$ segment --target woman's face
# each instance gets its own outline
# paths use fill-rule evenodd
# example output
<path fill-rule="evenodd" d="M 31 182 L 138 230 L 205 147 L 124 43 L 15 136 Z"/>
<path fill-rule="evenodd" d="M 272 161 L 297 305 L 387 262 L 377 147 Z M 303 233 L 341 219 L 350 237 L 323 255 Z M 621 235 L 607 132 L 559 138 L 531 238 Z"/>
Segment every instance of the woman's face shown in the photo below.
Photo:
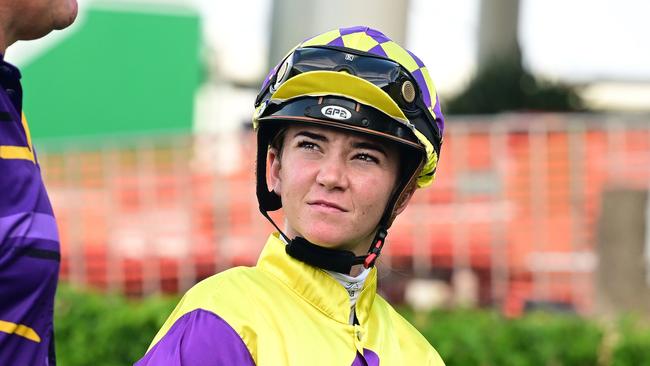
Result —
<path fill-rule="evenodd" d="M 289 127 L 284 135 L 282 152 L 272 149 L 269 154 L 270 170 L 270 186 L 281 198 L 286 221 L 286 233 L 290 238 L 301 236 L 313 243 L 324 247 L 354 251 L 358 255 L 365 254 L 375 233 L 376 228 L 396 184 L 399 167 L 399 156 L 397 147 L 380 139 L 361 134 L 329 128 L 301 125 Z"/>

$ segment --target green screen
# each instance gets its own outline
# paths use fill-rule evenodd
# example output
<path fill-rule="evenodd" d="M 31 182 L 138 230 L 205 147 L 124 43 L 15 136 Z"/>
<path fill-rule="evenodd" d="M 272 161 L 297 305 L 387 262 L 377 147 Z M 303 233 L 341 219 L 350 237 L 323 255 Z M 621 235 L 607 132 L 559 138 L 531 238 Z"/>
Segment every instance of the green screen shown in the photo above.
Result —
<path fill-rule="evenodd" d="M 23 67 L 24 110 L 30 124 L 32 135 L 35 139 L 52 137 L 95 136 L 139 133 L 151 131 L 190 131 L 192 124 L 194 97 L 201 76 L 201 66 L 199 58 L 200 32 L 199 17 L 192 13 L 169 14 L 92 10 L 87 15 L 81 29 L 50 50 Z"/>

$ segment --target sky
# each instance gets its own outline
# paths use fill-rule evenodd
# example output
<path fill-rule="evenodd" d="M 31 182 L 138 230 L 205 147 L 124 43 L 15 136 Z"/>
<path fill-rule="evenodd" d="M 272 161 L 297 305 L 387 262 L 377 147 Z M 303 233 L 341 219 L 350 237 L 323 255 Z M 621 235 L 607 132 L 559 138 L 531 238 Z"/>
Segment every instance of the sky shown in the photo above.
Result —
<path fill-rule="evenodd" d="M 524 65 L 537 76 L 553 81 L 560 81 L 584 86 L 583 97 L 595 108 L 629 110 L 650 110 L 650 23 L 647 19 L 650 14 L 650 1 L 644 0 L 520 0 L 519 39 Z M 414 50 L 430 66 L 429 70 L 442 95 L 455 94 L 470 80 L 476 69 L 476 46 L 479 29 L 479 12 L 480 0 L 433 1 L 427 0 L 411 0 L 407 46 Z M 430 32 L 422 32 L 432 24 L 434 29 Z"/>
<path fill-rule="evenodd" d="M 620 98 L 622 102 L 629 101 L 650 106 L 650 22 L 646 20 L 650 14 L 650 0 L 520 0 L 520 25 L 519 38 L 525 65 L 534 73 L 548 79 L 580 84 L 593 83 L 592 94 L 600 98 Z M 408 0 L 409 6 L 406 36 L 406 46 L 417 54 L 427 64 L 429 71 L 441 94 L 455 94 L 470 80 L 476 68 L 476 48 L 480 0 Z M 214 64 L 236 81 L 250 82 L 260 80 L 266 73 L 272 0 L 242 0 L 230 2 L 227 11 L 215 0 L 79 0 L 82 11 L 90 4 L 139 4 L 156 8 L 161 4 L 193 7 L 204 15 L 203 34 L 212 46 L 210 51 L 227 57 L 217 57 Z M 15 58 L 19 64 L 26 62 L 42 48 L 50 46 L 65 36 L 66 32 L 56 32 L 42 40 L 12 47 L 7 59 Z"/>
<path fill-rule="evenodd" d="M 650 82 L 650 23 L 647 19 L 650 14 L 650 1 L 644 0 L 521 0 L 519 40 L 526 66 L 535 73 L 550 79 L 575 82 L 612 81 L 639 82 Z M 434 60 L 436 69 L 430 71 L 440 85 L 451 85 L 451 90 L 468 80 L 476 65 L 476 43 L 478 31 L 479 0 L 430 1 L 426 0 L 412 0 L 410 9 L 409 46 L 421 53 L 421 58 Z M 425 34 L 421 31 L 433 23 L 435 31 Z"/>
<path fill-rule="evenodd" d="M 650 82 L 650 23 L 647 19 L 650 15 L 650 0 L 524 0 L 521 16 L 520 42 L 525 46 L 526 60 L 534 70 L 574 81 L 611 81 Z"/>

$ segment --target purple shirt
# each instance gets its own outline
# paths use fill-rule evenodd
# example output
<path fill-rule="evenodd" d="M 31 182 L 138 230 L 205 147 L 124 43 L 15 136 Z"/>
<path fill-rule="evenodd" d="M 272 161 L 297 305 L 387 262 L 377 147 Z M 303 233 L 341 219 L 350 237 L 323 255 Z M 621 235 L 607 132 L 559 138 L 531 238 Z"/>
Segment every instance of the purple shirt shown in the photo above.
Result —
<path fill-rule="evenodd" d="M 60 256 L 58 232 L 52 209 L 41 176 L 40 169 L 33 151 L 26 122 L 22 119 L 22 91 L 19 71 L 3 60 L 0 53 L 0 343 L 0 365 L 54 365 L 53 320 L 54 299 L 58 278 Z"/>

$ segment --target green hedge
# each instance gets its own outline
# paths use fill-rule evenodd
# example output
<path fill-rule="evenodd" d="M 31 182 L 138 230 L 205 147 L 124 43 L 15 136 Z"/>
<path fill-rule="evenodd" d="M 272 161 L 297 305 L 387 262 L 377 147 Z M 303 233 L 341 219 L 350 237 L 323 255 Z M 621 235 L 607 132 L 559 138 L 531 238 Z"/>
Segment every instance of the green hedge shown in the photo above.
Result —
<path fill-rule="evenodd" d="M 153 297 L 142 300 L 128 300 L 121 296 L 96 293 L 76 290 L 66 286 L 59 286 L 56 299 L 55 318 L 55 340 L 57 359 L 57 364 L 63 366 L 118 366 L 131 365 L 143 355 L 157 331 L 178 302 L 179 298 L 169 298 Z"/>
<path fill-rule="evenodd" d="M 507 319 L 494 312 L 461 310 L 446 312 L 435 312 L 417 317 L 407 309 L 399 310 L 416 325 L 441 354 L 447 365 L 470 365 L 489 366 L 506 365 L 519 366 L 594 365 L 629 366 L 650 365 L 650 328 L 631 318 L 625 318 L 620 323 L 605 330 L 599 323 L 574 316 L 544 313 L 531 314 L 518 319 Z M 60 286 L 57 297 L 55 326 L 58 364 L 64 366 L 94 365 L 99 366 L 130 365 L 142 356 L 156 332 L 178 302 L 179 297 L 168 298 L 156 297 L 139 300 L 128 300 L 123 297 L 76 290 L 66 286 Z"/>
<path fill-rule="evenodd" d="M 511 365 L 515 366 L 534 365 L 597 365 L 600 346 L 603 332 L 596 324 L 574 316 L 538 313 L 515 319 L 507 319 L 496 313 L 487 311 L 466 311 L 458 310 L 453 312 L 438 312 L 431 314 L 418 324 L 423 334 L 436 348 L 448 365 Z M 409 313 L 405 311 L 405 315 L 413 320 Z"/>
<path fill-rule="evenodd" d="M 612 366 L 641 365 L 650 365 L 650 327 L 641 325 L 636 319 L 630 317 L 622 320 L 618 328 L 616 346 L 613 351 Z"/>

